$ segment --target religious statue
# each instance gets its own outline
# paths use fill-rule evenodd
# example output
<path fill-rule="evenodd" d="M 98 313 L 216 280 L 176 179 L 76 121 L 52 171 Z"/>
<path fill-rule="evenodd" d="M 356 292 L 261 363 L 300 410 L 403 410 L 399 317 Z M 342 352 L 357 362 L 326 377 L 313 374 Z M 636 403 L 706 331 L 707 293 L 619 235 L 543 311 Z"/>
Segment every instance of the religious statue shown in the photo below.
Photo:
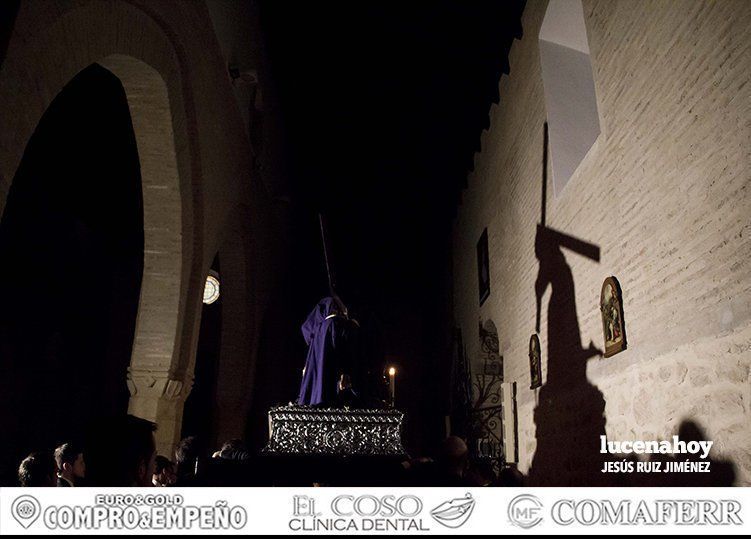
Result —
<path fill-rule="evenodd" d="M 615 277 L 608 277 L 604 282 L 601 290 L 600 307 L 602 315 L 605 350 L 604 356 L 609 357 L 625 349 L 626 345 L 625 335 L 622 312 L 622 304 L 620 291 L 620 287 Z"/>
<path fill-rule="evenodd" d="M 335 406 L 339 404 L 352 405 L 355 396 L 351 381 L 352 363 L 355 354 L 354 339 L 358 323 L 349 317 L 346 307 L 334 297 L 325 297 L 316 306 L 308 316 L 301 329 L 308 348 L 303 377 L 297 403 L 303 405 L 314 405 Z"/>
<path fill-rule="evenodd" d="M 541 349 L 538 334 L 534 334 L 530 337 L 529 348 L 529 356 L 531 379 L 530 389 L 536 389 L 542 385 L 541 360 Z"/>

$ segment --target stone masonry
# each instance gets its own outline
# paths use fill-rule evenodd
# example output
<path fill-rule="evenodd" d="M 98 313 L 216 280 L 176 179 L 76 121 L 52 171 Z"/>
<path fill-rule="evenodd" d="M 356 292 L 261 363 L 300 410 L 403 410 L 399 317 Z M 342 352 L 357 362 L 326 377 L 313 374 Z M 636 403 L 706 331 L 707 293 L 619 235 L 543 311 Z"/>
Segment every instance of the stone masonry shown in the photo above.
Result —
<path fill-rule="evenodd" d="M 751 143 L 751 100 L 748 93 L 751 64 L 751 3 L 743 1 L 706 2 L 702 1 L 671 2 L 584 0 L 584 10 L 602 132 L 561 194 L 555 197 L 548 167 L 547 226 L 600 247 L 599 264 L 562 248 L 575 285 L 574 299 L 582 349 L 604 347 L 599 302 L 601 282 L 612 274 L 621 282 L 629 349 L 610 358 L 592 357 L 586 364 L 586 381 L 599 390 L 604 400 L 605 433 L 613 440 L 668 439 L 685 421 L 695 422 L 714 443 L 712 459 L 733 463 L 737 485 L 751 485 Z M 541 217 L 543 127 L 546 117 L 537 38 L 547 2 L 529 0 L 523 18 L 524 35 L 510 50 L 510 74 L 500 81 L 500 103 L 490 110 L 490 127 L 484 134 L 453 230 L 455 319 L 466 335 L 474 335 L 478 320 L 492 319 L 498 328 L 506 381 L 518 382 L 519 468 L 528 473 L 539 443 L 534 415 L 542 390 L 531 390 L 527 346 L 535 327 L 536 227 Z M 489 235 L 491 296 L 479 307 L 475 246 L 485 226 Z M 542 300 L 540 340 L 543 352 L 543 382 L 547 382 L 548 310 L 550 287 Z M 466 338 L 468 357 L 479 362 L 479 343 Z M 574 471 L 561 484 L 581 484 Z"/>

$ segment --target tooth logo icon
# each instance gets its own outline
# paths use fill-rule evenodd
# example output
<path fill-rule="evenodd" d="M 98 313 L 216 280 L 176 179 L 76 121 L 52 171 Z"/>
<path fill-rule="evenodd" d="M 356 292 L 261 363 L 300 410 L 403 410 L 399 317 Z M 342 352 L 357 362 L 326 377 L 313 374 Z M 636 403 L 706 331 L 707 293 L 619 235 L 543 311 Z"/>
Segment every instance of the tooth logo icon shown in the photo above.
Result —
<path fill-rule="evenodd" d="M 470 493 L 467 493 L 465 497 L 460 498 L 456 498 L 441 504 L 432 510 L 430 514 L 438 523 L 449 528 L 458 528 L 464 525 L 472 514 L 476 502 Z"/>

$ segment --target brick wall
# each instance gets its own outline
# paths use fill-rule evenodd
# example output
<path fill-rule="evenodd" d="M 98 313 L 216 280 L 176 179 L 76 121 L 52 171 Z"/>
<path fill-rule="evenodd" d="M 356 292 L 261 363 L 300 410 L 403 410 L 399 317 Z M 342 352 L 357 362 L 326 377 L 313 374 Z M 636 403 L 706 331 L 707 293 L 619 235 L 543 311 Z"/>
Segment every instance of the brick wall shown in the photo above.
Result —
<path fill-rule="evenodd" d="M 21 4 L 0 70 L 0 215 L 25 146 L 44 111 L 65 84 L 82 69 L 97 61 L 114 72 L 125 85 L 138 141 L 143 184 L 146 249 L 143 292 L 139 313 L 139 328 L 130 371 L 131 413 L 159 422 L 157 441 L 159 451 L 168 455 L 179 438 L 183 403 L 192 388 L 205 276 L 218 251 L 222 251 L 222 271 L 238 278 L 223 284 L 223 304 L 232 309 L 232 327 L 243 329 L 226 333 L 221 354 L 222 372 L 231 371 L 237 384 L 246 382 L 242 393 L 231 387 L 217 395 L 217 408 L 226 411 L 217 423 L 217 436 L 227 439 L 244 435 L 244 416 L 250 403 L 254 365 L 263 316 L 276 281 L 272 269 L 281 257 L 274 232 L 281 218 L 266 189 L 252 169 L 252 150 L 222 53 L 205 2 L 126 0 L 29 0 Z M 168 145 L 159 135 L 174 140 L 174 156 L 167 151 Z M 157 235 L 165 241 L 148 242 Z"/>
<path fill-rule="evenodd" d="M 597 463 L 596 439 L 601 432 L 613 440 L 666 439 L 693 422 L 715 443 L 712 455 L 718 475 L 723 462 L 734 466 L 736 484 L 751 485 L 751 202 L 751 117 L 748 80 L 751 69 L 751 3 L 740 1 L 707 2 L 585 1 L 584 6 L 602 133 L 558 198 L 547 175 L 547 226 L 600 247 L 599 263 L 547 242 L 541 255 L 552 282 L 542 299 L 540 338 L 543 354 L 543 389 L 531 390 L 527 350 L 530 335 L 535 331 L 535 281 L 541 263 L 535 255 L 536 227 L 541 217 L 544 102 L 537 37 L 547 2 L 529 0 L 523 18 L 524 37 L 512 45 L 509 74 L 500 81 L 501 104 L 494 106 L 453 228 L 455 320 L 462 328 L 469 358 L 479 362 L 478 319 L 492 319 L 498 327 L 506 380 L 518 382 L 519 467 L 539 484 L 595 484 L 603 478 L 590 468 Z M 602 281 L 612 274 L 621 282 L 629 349 L 611 358 L 587 357 L 591 341 L 599 349 L 604 347 L 598 302 Z M 491 296 L 479 307 L 475 247 L 485 226 L 489 234 Z"/>

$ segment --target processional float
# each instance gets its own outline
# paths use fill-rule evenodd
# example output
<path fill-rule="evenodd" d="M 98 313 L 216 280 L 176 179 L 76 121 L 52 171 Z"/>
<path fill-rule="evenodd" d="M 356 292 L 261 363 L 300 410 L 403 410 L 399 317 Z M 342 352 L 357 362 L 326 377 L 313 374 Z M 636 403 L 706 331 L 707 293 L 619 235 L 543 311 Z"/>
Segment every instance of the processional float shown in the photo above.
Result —
<path fill-rule="evenodd" d="M 404 413 L 394 408 L 393 391 L 389 400 L 376 405 L 361 396 L 352 376 L 353 365 L 363 359 L 358 356 L 352 335 L 359 329 L 359 323 L 351 317 L 348 308 L 337 293 L 333 264 L 323 216 L 318 214 L 329 290 L 329 296 L 321 300 L 311 312 L 301 328 L 309 349 L 297 400 L 293 403 L 273 408 L 268 412 L 269 440 L 264 452 L 274 455 L 351 456 L 402 456 L 406 454 L 402 442 Z"/>

